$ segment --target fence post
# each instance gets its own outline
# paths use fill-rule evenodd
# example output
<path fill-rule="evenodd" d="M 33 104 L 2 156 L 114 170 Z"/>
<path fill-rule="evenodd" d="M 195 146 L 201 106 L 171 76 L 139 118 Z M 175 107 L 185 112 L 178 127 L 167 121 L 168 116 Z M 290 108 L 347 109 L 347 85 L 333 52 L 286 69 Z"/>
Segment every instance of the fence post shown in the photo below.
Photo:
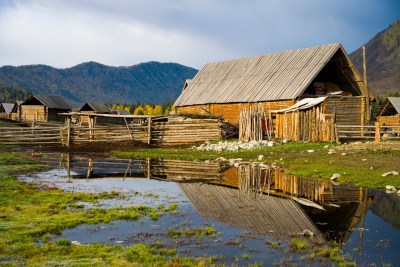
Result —
<path fill-rule="evenodd" d="M 380 124 L 379 122 L 375 122 L 375 142 L 379 142 L 381 140 L 380 129 Z"/>
<path fill-rule="evenodd" d="M 152 120 L 150 116 L 148 118 L 148 144 L 151 144 L 151 126 Z"/>
<path fill-rule="evenodd" d="M 68 148 L 69 147 L 71 142 L 71 117 L 68 117 L 67 120 L 67 140 L 66 144 Z"/>

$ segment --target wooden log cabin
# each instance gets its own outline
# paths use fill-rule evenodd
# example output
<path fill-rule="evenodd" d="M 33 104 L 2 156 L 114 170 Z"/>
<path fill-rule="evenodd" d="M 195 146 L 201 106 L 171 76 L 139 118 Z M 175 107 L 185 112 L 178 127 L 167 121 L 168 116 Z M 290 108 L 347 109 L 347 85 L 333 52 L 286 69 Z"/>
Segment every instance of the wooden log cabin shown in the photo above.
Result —
<path fill-rule="evenodd" d="M 97 103 L 87 102 L 77 111 L 83 114 L 89 114 L 87 115 L 94 114 L 117 114 L 116 111 L 107 105 L 102 103 Z M 89 116 L 80 116 L 80 123 L 88 124 L 89 122 Z M 96 122 L 100 123 L 104 123 L 111 119 L 108 118 L 102 117 L 96 117 Z"/>
<path fill-rule="evenodd" d="M 321 114 L 335 114 L 336 123 L 344 125 L 365 125 L 369 117 L 369 103 L 372 96 L 343 48 L 340 44 L 330 44 L 301 49 L 285 51 L 277 53 L 213 63 L 206 64 L 191 81 L 186 81 L 181 94 L 175 102 L 174 107 L 176 113 L 187 113 L 210 114 L 221 116 L 232 124 L 238 124 L 241 110 L 245 108 L 262 109 L 266 111 L 290 108 L 302 99 L 326 96 L 323 102 L 318 104 Z M 276 119 L 277 115 L 271 117 L 275 133 L 281 120 Z M 313 119 L 322 119 L 319 115 Z M 309 140 L 305 137 L 298 140 Z"/>
<path fill-rule="evenodd" d="M 64 99 L 59 96 L 31 96 L 23 102 L 20 106 L 21 113 L 20 117 L 22 121 L 38 121 L 42 122 L 53 121 L 64 121 L 66 117 L 58 115 L 60 113 L 71 112 L 71 107 Z"/>
<path fill-rule="evenodd" d="M 381 109 L 378 114 L 377 121 L 378 121 L 380 125 L 389 126 L 400 126 L 400 97 L 387 97 Z"/>

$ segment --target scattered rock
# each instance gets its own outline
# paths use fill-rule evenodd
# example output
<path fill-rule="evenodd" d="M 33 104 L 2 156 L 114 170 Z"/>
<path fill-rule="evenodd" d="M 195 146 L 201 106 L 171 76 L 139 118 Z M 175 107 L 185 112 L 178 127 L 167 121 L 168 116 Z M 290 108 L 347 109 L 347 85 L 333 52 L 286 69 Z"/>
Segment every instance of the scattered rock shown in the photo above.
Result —
<path fill-rule="evenodd" d="M 210 160 L 205 160 L 205 163 L 210 163 Z"/>
<path fill-rule="evenodd" d="M 314 233 L 312 231 L 305 229 L 307 230 L 303 230 L 302 235 L 304 235 L 306 237 L 310 237 L 314 236 Z"/>
<path fill-rule="evenodd" d="M 362 161 L 367 161 L 367 159 L 362 159 Z"/>
<path fill-rule="evenodd" d="M 312 153 L 316 151 L 311 149 L 309 150 L 307 150 L 307 152 Z"/>
<path fill-rule="evenodd" d="M 390 185 L 386 185 L 386 187 L 385 187 L 387 191 L 393 191 L 393 192 L 398 190 L 395 188 L 396 187 Z"/>
<path fill-rule="evenodd" d="M 329 148 L 330 146 L 329 145 L 325 145 L 324 148 L 325 149 Z"/>
<path fill-rule="evenodd" d="M 258 161 L 262 161 L 264 159 L 264 155 L 259 155 L 258 157 Z"/>
<path fill-rule="evenodd" d="M 226 151 L 233 151 L 246 150 L 255 149 L 268 146 L 271 147 L 275 145 L 276 144 L 272 141 L 263 140 L 261 141 L 255 141 L 245 142 L 239 141 L 235 142 L 221 141 L 215 144 L 211 144 L 210 142 L 206 142 L 196 147 L 197 146 L 191 148 L 194 150 L 207 151 L 215 151 L 219 152 Z"/>
<path fill-rule="evenodd" d="M 81 243 L 77 241 L 72 241 L 71 244 L 79 246 L 81 245 Z"/>
<path fill-rule="evenodd" d="M 341 177 L 341 174 L 337 173 L 334 173 L 330 178 L 331 181 L 336 181 L 337 179 L 337 178 Z"/>
<path fill-rule="evenodd" d="M 340 154 L 343 156 L 348 155 L 345 153 Z"/>
<path fill-rule="evenodd" d="M 329 149 L 328 154 L 336 154 L 336 151 L 333 149 Z"/>
<path fill-rule="evenodd" d="M 400 190 L 399 191 L 398 189 L 397 194 L 400 195 Z"/>
<path fill-rule="evenodd" d="M 395 175 L 393 176 L 399 175 L 399 172 L 395 171 L 390 171 L 392 172 L 388 172 L 381 175 L 384 177 L 385 177 L 389 175 Z"/>
<path fill-rule="evenodd" d="M 240 166 L 240 164 L 241 163 L 238 162 L 234 163 L 234 167 L 236 167 L 236 168 Z"/>

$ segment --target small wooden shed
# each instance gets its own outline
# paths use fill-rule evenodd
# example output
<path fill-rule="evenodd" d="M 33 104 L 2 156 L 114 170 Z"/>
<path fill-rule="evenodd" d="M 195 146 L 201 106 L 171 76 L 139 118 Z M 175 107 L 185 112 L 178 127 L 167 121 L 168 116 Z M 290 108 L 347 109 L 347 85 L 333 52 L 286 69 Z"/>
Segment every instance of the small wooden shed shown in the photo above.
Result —
<path fill-rule="evenodd" d="M 20 106 L 21 112 L 21 120 L 26 121 L 39 121 L 43 122 L 52 121 L 64 121 L 65 117 L 58 114 L 61 113 L 71 112 L 71 107 L 64 99 L 59 96 L 31 96 L 23 102 Z"/>
<path fill-rule="evenodd" d="M 175 112 L 184 113 L 212 114 L 216 116 L 221 116 L 227 121 L 234 124 L 239 123 L 241 109 L 252 106 L 254 110 L 261 108 L 266 111 L 271 110 L 277 111 L 289 108 L 301 100 L 307 98 L 315 98 L 326 96 L 323 102 L 318 105 L 322 114 L 335 114 L 336 123 L 344 125 L 365 125 L 369 117 L 369 103 L 372 96 L 341 44 L 329 44 L 308 48 L 285 51 L 277 53 L 213 63 L 206 64 L 191 81 L 185 82 L 182 92 L 174 104 Z M 275 114 L 272 119 L 274 123 L 274 129 L 278 128 Z"/>
<path fill-rule="evenodd" d="M 379 113 L 378 114 L 377 121 L 381 124 L 379 125 L 392 126 L 400 126 L 400 97 L 387 97 Z"/>

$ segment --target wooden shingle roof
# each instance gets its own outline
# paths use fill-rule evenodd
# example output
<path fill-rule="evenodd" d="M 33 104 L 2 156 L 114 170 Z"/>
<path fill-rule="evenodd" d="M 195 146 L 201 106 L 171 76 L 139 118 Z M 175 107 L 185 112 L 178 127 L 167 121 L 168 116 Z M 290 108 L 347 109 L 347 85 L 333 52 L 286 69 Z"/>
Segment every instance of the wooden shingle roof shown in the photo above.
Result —
<path fill-rule="evenodd" d="M 1 103 L 1 104 L 3 108 L 5 113 L 7 114 L 11 114 L 15 104 L 13 103 Z"/>
<path fill-rule="evenodd" d="M 284 51 L 277 53 L 239 59 L 235 59 L 221 62 L 209 63 L 204 66 L 189 83 L 186 84 L 181 94 L 175 102 L 173 106 L 183 106 L 216 103 L 240 103 L 270 101 L 295 99 L 301 95 L 313 81 L 313 80 L 333 57 L 338 51 L 341 52 L 340 56 L 347 67 L 352 65 L 343 47 L 339 44 L 324 45 L 301 49 Z M 351 68 L 351 73 L 347 74 L 356 82 L 355 86 L 360 93 L 365 90 L 358 74 L 355 69 Z"/>
<path fill-rule="evenodd" d="M 71 110 L 71 106 L 62 98 L 59 96 L 42 96 L 34 95 L 36 96 L 31 96 L 22 103 L 21 105 L 29 105 L 34 102 L 38 101 L 39 102 L 45 106 L 50 109 L 56 109 Z"/>
<path fill-rule="evenodd" d="M 116 113 L 110 107 L 103 103 L 92 103 L 87 102 L 78 110 L 80 111 L 84 111 L 91 110 L 97 113 L 109 114 Z"/>

